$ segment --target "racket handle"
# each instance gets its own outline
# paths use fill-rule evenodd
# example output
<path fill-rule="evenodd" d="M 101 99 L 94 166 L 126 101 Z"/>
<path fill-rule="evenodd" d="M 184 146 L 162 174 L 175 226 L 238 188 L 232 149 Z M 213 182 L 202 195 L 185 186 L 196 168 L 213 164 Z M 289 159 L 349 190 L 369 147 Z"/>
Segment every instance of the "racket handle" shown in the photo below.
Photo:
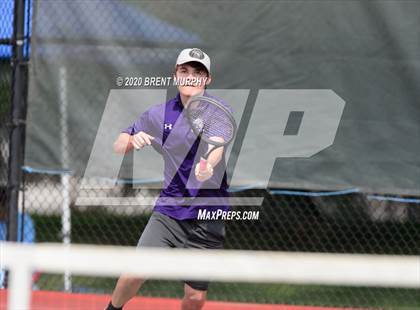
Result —
<path fill-rule="evenodd" d="M 207 169 L 207 160 L 203 158 L 201 158 L 200 161 L 200 165 L 199 167 L 200 171 L 206 171 Z"/>

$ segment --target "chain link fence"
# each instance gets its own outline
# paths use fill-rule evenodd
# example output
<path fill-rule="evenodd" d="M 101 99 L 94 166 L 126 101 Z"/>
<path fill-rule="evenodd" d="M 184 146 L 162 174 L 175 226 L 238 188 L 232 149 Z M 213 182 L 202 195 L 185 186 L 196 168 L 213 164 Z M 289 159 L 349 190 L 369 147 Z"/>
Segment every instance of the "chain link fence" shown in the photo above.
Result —
<path fill-rule="evenodd" d="M 420 203 L 402 199 L 389 200 L 377 195 L 368 195 L 362 192 L 332 193 L 291 192 L 273 188 L 269 190 L 252 189 L 232 192 L 233 197 L 264 197 L 263 206 L 246 208 L 250 211 L 259 211 L 259 220 L 239 221 L 227 221 L 225 249 L 315 252 L 389 254 L 420 255 Z M 81 178 L 78 174 L 67 171 L 39 170 L 24 166 L 24 181 L 20 204 L 26 215 L 25 230 L 28 240 L 36 242 L 61 242 L 68 237 L 71 243 L 135 246 L 150 216 L 153 206 L 141 207 L 135 204 L 123 204 L 124 198 L 156 196 L 157 191 L 134 187 L 129 181 L 119 183 L 112 189 L 80 190 Z M 265 285 L 212 283 L 210 299 L 264 303 L 281 303 L 285 304 L 390 308 L 403 307 L 412 308 L 419 307 L 418 290 L 400 289 L 333 287 L 263 284 Z M 1 222 L 5 222 L 7 217 L 5 198 L 7 178 L 8 142 L 7 119 L 10 107 L 11 83 L 10 57 L 2 56 L 0 63 L 0 197 Z M 144 56 L 144 62 L 151 60 L 166 64 L 169 54 L 184 47 L 175 45 L 170 48 L 138 48 L 139 42 L 122 42 L 134 46 L 130 53 L 122 53 L 119 46 L 108 45 L 105 38 L 98 38 L 99 49 L 110 50 L 108 57 L 113 57 L 128 70 L 131 60 L 139 62 L 139 54 Z M 74 276 L 71 280 L 71 291 L 78 292 L 111 293 L 116 279 Z M 182 285 L 173 281 L 153 281 L 146 282 L 140 293 L 144 296 L 167 297 L 182 297 Z M 74 122 L 69 134 L 68 152 L 71 158 L 86 157 L 84 146 L 76 144 L 78 140 L 94 140 L 95 132 L 84 133 L 77 131 L 77 122 Z M 64 279 L 62 275 L 38 273 L 34 281 L 34 288 L 42 290 L 64 290 Z M 68 68 L 69 84 L 78 83 L 78 87 L 92 88 L 94 79 L 97 83 L 101 78 L 73 72 L 74 68 Z M 62 57 L 67 62 L 82 55 L 88 55 L 91 46 L 73 42 L 75 48 L 67 48 L 67 54 L 62 54 L 53 61 L 59 61 Z M 93 93 L 91 98 L 84 98 L 85 110 L 77 113 L 82 119 L 86 110 L 97 110 L 98 118 L 102 112 L 100 102 L 105 102 L 102 95 Z M 159 29 L 148 23 L 143 30 L 148 39 L 159 36 Z M 55 90 L 55 96 L 50 99 L 59 101 L 61 84 L 57 83 L 50 86 Z M 115 197 L 118 202 L 97 203 L 97 198 Z M 96 72 L 100 72 L 101 60 L 96 59 L 94 64 L 83 72 L 87 73 L 96 65 Z M 0 16 L 0 26 L 11 22 L 8 14 Z M 60 42 L 60 28 L 51 39 L 54 45 Z M 75 202 L 82 193 L 86 203 L 80 205 Z M 164 33 L 168 37 L 181 36 L 180 32 Z M 11 1 L 0 1 L 0 7 L 10 5 Z M 149 4 L 144 7 L 151 12 L 157 8 Z M 106 78 L 101 85 L 113 87 Z M 60 120 L 51 119 L 59 127 Z M 124 11 L 127 19 L 131 18 L 128 11 Z M 41 61 L 36 69 L 42 71 Z M 0 37 L 9 36 L 0 31 Z M 133 57 L 121 59 L 122 55 Z M 44 27 L 53 27 L 45 22 Z M 46 48 L 45 53 L 52 52 Z M 233 207 L 238 210 L 244 207 Z"/>
<path fill-rule="evenodd" d="M 335 196 L 309 196 L 305 194 L 286 194 L 278 193 L 278 188 L 271 191 L 261 190 L 249 190 L 232 193 L 234 197 L 264 197 L 264 204 L 259 207 L 245 207 L 250 211 L 259 211 L 259 220 L 239 221 L 227 221 L 226 226 L 226 234 L 225 249 L 310 252 L 420 255 L 420 230 L 419 205 L 403 202 L 381 201 L 362 193 L 354 193 Z M 301 304 L 324 306 L 351 306 L 383 308 L 411 307 L 418 306 L 417 290 L 401 289 L 337 287 L 289 285 L 264 285 L 212 283 L 210 299 L 246 302 Z M 89 205 L 77 206 L 72 199 L 71 212 L 71 243 L 135 246 L 150 216 L 152 207 L 141 207 L 134 205 Z M 26 178 L 25 192 L 26 204 L 35 223 L 37 242 L 62 242 L 62 188 L 59 176 L 36 174 L 28 174 Z M 79 292 L 111 293 L 116 279 L 84 277 L 74 276 L 72 280 L 72 291 Z M 151 280 L 141 290 L 141 296 L 168 297 L 182 297 L 182 285 L 177 282 Z M 125 184 L 108 191 L 107 195 L 121 201 L 128 198 L 152 195 L 153 191 L 149 190 L 146 195 L 143 189 L 135 189 L 129 184 Z M 59 275 L 42 274 L 36 284 L 39 289 L 63 290 L 63 277 Z M 91 190 L 88 195 L 94 202 L 96 198 L 103 198 L 106 190 Z M 80 179 L 71 177 L 74 189 L 80 184 Z M 244 207 L 238 206 L 233 210 L 244 210 Z"/>

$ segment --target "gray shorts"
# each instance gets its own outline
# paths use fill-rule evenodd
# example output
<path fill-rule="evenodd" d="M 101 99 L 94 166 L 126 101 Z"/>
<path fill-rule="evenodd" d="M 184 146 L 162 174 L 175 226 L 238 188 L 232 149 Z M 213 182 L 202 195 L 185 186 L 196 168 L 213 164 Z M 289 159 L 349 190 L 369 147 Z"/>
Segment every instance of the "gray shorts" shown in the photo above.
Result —
<path fill-rule="evenodd" d="M 137 247 L 153 247 L 184 248 L 207 249 L 222 249 L 225 236 L 225 228 L 224 221 L 220 220 L 210 221 L 193 219 L 181 220 L 177 220 L 170 217 L 159 212 L 153 212 L 138 242 Z M 195 289 L 206 291 L 209 285 L 209 281 L 193 281 L 185 280 L 184 282 Z"/>

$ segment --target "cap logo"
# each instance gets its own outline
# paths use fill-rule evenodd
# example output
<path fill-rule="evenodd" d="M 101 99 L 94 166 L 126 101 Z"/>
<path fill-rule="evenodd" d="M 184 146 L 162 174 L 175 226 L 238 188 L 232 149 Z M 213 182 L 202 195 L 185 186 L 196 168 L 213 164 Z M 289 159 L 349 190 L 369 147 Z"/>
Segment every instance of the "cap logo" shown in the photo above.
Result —
<path fill-rule="evenodd" d="M 201 50 L 197 48 L 193 48 L 189 53 L 189 56 L 193 58 L 201 59 L 205 59 L 203 58 L 205 57 L 203 51 L 201 51 Z"/>

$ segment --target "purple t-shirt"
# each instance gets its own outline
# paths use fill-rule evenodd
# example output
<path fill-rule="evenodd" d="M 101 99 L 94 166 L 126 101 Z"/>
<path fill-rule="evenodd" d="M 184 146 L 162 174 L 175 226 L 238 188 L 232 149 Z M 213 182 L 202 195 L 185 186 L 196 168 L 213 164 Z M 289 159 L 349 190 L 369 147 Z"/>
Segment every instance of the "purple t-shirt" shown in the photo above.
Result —
<path fill-rule="evenodd" d="M 184 113 L 179 93 L 176 97 L 163 104 L 154 106 L 146 111 L 130 126 L 122 132 L 132 135 L 142 131 L 154 137 L 152 145 L 155 150 L 160 153 L 164 161 L 164 185 L 156 204 L 154 210 L 179 220 L 196 218 L 199 209 L 205 209 L 209 211 L 213 211 L 221 209 L 225 211 L 229 209 L 227 201 L 228 196 L 226 174 L 226 164 L 224 156 L 220 162 L 214 167 L 213 176 L 208 180 L 204 182 L 197 181 L 194 174 L 195 167 L 200 157 L 195 154 L 204 155 L 209 147 L 206 143 L 200 143 L 200 139 L 193 133 Z"/>

